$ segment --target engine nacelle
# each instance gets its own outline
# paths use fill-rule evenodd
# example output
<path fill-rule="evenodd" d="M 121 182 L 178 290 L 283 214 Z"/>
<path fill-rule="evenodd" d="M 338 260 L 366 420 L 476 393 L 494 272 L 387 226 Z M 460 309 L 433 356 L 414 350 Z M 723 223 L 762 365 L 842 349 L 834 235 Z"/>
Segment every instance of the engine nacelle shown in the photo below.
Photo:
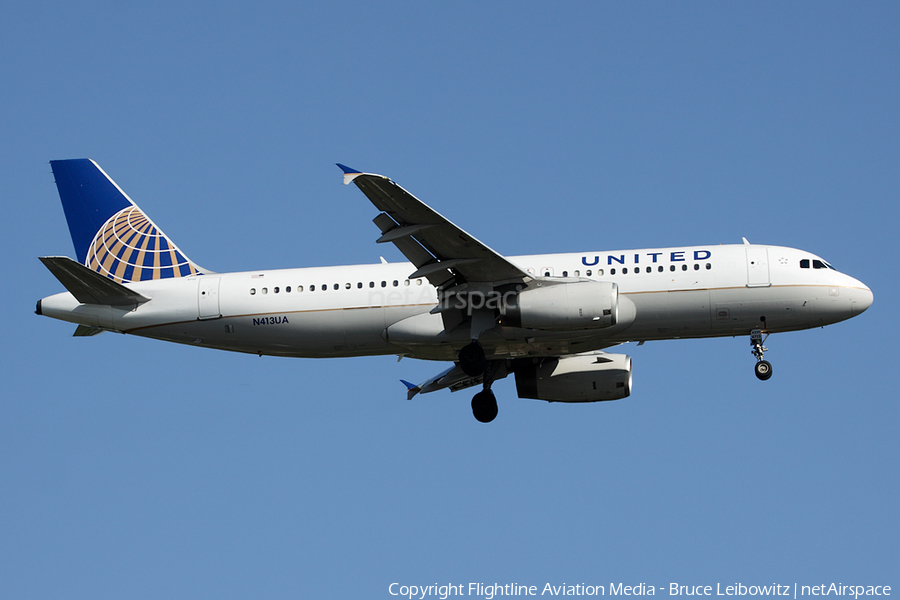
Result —
<path fill-rule="evenodd" d="M 537 362 L 531 359 L 522 359 L 514 366 L 517 391 L 520 398 L 527 398 L 558 402 L 592 402 L 622 399 L 630 395 L 632 383 L 631 356 L 619 354 L 597 354 L 569 356 L 557 358 L 547 358 Z"/>
<path fill-rule="evenodd" d="M 540 330 L 565 331 L 596 329 L 610 327 L 616 324 L 618 315 L 618 289 L 616 283 L 585 280 L 563 283 L 545 284 L 521 291 L 508 302 L 504 308 L 504 325 Z"/>

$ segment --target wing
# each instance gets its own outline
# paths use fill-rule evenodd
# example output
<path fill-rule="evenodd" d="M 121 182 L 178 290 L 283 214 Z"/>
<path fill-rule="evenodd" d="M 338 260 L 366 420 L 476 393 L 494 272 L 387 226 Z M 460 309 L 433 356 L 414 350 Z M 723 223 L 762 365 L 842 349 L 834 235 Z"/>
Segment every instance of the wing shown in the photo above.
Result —
<path fill-rule="evenodd" d="M 425 277 L 435 286 L 444 288 L 456 284 L 481 282 L 499 284 L 531 281 L 530 275 L 423 203 L 390 179 L 380 175 L 363 173 L 339 164 L 344 173 L 344 184 L 355 183 L 381 213 L 373 220 L 382 233 L 377 243 L 392 242 L 416 267 L 410 278 Z"/>
<path fill-rule="evenodd" d="M 407 399 L 410 400 L 418 394 L 432 392 L 448 388 L 453 392 L 468 388 L 482 383 L 484 379 L 481 375 L 473 377 L 465 374 L 459 365 L 455 365 L 417 385 L 401 380 L 407 388 Z M 506 377 L 508 373 L 506 366 L 502 363 L 493 373 L 492 382 Z"/>

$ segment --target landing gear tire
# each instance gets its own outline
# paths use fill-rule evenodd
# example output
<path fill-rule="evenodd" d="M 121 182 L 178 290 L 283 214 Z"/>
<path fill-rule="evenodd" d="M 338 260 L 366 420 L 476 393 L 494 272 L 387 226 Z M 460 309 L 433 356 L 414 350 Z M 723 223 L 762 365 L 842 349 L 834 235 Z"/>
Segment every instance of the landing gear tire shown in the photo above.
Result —
<path fill-rule="evenodd" d="M 484 350 L 479 342 L 474 341 L 461 349 L 459 353 L 459 365 L 465 374 L 474 377 L 481 375 L 484 373 L 488 365 Z"/>
<path fill-rule="evenodd" d="M 494 420 L 498 413 L 498 407 L 494 393 L 488 389 L 478 393 L 473 398 L 471 404 L 474 416 L 480 423 L 488 423 Z"/>
<path fill-rule="evenodd" d="M 770 363 L 766 360 L 762 360 L 757 362 L 755 366 L 755 373 L 757 378 L 764 381 L 769 379 L 772 375 L 772 367 Z"/>

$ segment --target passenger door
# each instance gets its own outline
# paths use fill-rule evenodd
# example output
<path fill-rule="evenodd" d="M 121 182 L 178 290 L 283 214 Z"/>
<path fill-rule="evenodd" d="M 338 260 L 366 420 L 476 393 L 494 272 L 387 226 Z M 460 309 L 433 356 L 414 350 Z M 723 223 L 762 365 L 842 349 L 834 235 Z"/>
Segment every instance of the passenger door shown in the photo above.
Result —
<path fill-rule="evenodd" d="M 199 278 L 198 304 L 199 320 L 213 319 L 221 317 L 219 301 L 219 291 L 220 277 L 215 277 L 203 276 Z"/>
<path fill-rule="evenodd" d="M 767 247 L 747 247 L 746 253 L 748 280 L 747 287 L 767 287 L 771 285 L 770 279 Z"/>

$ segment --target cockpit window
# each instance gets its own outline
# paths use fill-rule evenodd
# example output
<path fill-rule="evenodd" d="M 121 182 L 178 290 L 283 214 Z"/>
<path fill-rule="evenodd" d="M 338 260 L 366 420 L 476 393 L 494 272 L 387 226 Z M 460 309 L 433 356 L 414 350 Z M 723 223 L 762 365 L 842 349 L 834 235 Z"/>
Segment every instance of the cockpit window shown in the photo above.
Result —
<path fill-rule="evenodd" d="M 812 268 L 817 269 L 826 269 L 837 270 L 835 268 L 825 261 L 818 259 L 812 259 Z M 810 268 L 810 259 L 800 259 L 800 267 L 806 269 Z"/>

